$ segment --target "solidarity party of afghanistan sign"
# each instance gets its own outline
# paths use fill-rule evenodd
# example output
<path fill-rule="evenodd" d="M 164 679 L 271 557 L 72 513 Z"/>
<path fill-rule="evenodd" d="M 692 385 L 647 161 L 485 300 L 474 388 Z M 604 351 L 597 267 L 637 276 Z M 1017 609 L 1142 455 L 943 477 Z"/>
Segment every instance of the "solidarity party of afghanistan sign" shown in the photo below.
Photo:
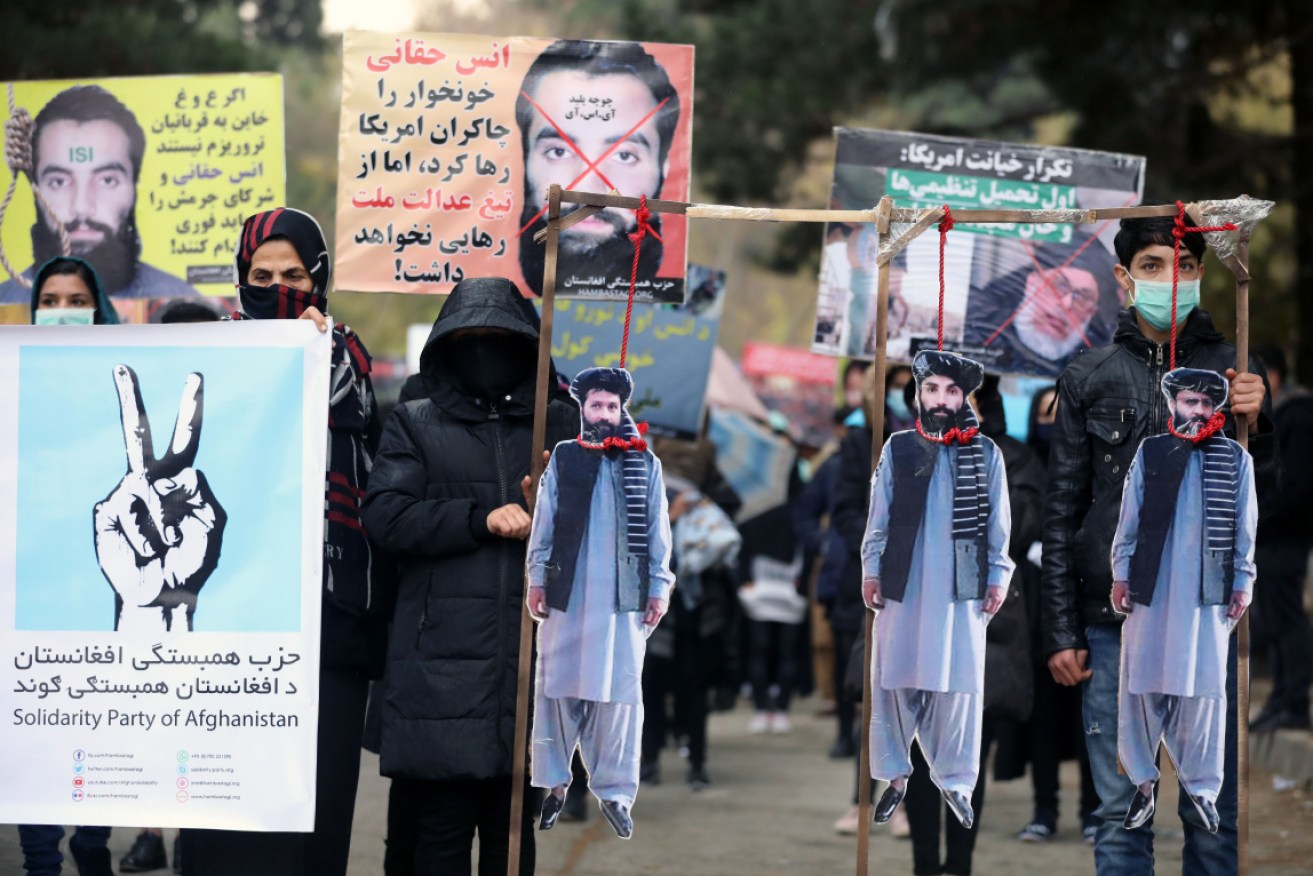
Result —
<path fill-rule="evenodd" d="M 0 327 L 0 539 L 0 685 L 5 701 L 0 748 L 23 756 L 0 759 L 0 822 L 127 825 L 151 824 L 254 830 L 307 831 L 313 826 L 327 411 L 330 339 L 307 322 L 272 320 L 160 326 L 80 327 Z"/>
<path fill-rule="evenodd" d="M 244 218 L 285 202 L 283 89 L 281 75 L 244 74 L 119 78 L 5 83 L 16 108 L 31 117 L 18 144 L 31 151 L 30 168 L 18 173 L 17 186 L 0 231 L 4 254 L 17 277 L 0 267 L 0 305 L 30 305 L 32 269 L 64 251 L 61 229 L 70 253 L 91 262 L 107 292 L 127 319 L 141 320 L 127 304 L 135 300 L 207 295 L 232 295 L 234 250 Z"/>
<path fill-rule="evenodd" d="M 1078 351 L 1110 342 L 1125 297 L 1113 278 L 1115 221 L 1093 226 L 1056 221 L 1030 224 L 956 224 L 948 234 L 944 256 L 944 346 L 971 356 L 991 372 L 1054 377 Z M 1093 208 L 1134 206 L 1143 195 L 1144 157 L 1076 149 L 944 137 L 914 133 L 839 128 L 831 201 L 842 209 L 869 209 L 887 194 L 898 207 L 920 208 L 1044 210 L 1056 214 Z M 831 223 L 826 229 L 813 348 L 818 353 L 870 358 L 875 352 L 877 234 L 870 224 Z M 907 362 L 920 349 L 937 345 L 940 280 L 939 235 L 933 227 L 914 241 L 890 263 L 888 349 L 890 359 Z"/>
<path fill-rule="evenodd" d="M 466 276 L 501 276 L 514 279 L 525 294 L 541 294 L 546 246 L 532 237 L 545 226 L 549 187 L 687 201 L 693 109 L 693 47 L 673 45 L 455 35 L 348 32 L 344 37 L 337 218 L 337 286 L 352 290 L 444 294 Z M 556 295 L 590 298 L 626 297 L 632 273 L 635 211 L 609 208 L 561 232 Z M 685 216 L 654 214 L 638 266 L 636 299 L 669 302 L 683 299 L 687 245 Z"/>

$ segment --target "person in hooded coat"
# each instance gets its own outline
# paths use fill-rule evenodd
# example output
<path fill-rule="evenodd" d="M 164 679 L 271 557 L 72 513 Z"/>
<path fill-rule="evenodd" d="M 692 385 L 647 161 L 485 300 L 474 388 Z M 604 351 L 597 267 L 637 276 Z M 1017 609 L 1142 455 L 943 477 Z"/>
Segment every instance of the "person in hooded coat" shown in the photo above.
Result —
<path fill-rule="evenodd" d="M 382 696 L 381 772 L 392 778 L 385 873 L 469 874 L 473 836 L 480 837 L 479 874 L 505 874 L 507 867 L 520 630 L 523 618 L 525 546 L 531 523 L 524 494 L 533 456 L 576 434 L 576 409 L 558 399 L 549 400 L 546 443 L 535 449 L 532 443 L 538 319 L 511 281 L 501 278 L 466 278 L 456 285 L 439 313 L 421 356 L 421 372 L 429 394 L 397 406 L 386 425 L 363 508 L 364 522 L 379 545 L 398 559 L 400 580 Z M 530 819 L 537 802 L 526 793 L 521 872 L 534 872 L 534 847 Z"/>
<path fill-rule="evenodd" d="M 380 675 L 392 581 L 390 561 L 375 550 L 361 524 L 360 507 L 378 434 L 377 410 L 370 378 L 370 356 L 357 336 L 346 326 L 333 326 L 332 338 L 327 469 L 325 475 L 325 521 L 317 750 L 315 825 L 313 833 L 186 830 L 182 844 L 186 875 L 345 876 L 349 854 L 368 682 Z M 326 240 L 316 220 L 302 211 L 280 207 L 246 218 L 234 257 L 240 309 L 232 319 L 311 319 L 325 331 L 331 265 Z"/>

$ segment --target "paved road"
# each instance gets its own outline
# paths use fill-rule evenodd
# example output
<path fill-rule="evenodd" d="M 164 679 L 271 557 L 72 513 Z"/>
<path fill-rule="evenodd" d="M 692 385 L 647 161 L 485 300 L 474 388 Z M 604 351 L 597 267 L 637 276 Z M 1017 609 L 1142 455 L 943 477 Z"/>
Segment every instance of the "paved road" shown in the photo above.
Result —
<path fill-rule="evenodd" d="M 845 809 L 855 776 L 851 762 L 831 762 L 824 754 L 832 735 L 832 721 L 810 717 L 805 700 L 795 714 L 795 732 L 786 736 L 748 736 L 745 710 L 712 718 L 709 767 L 714 787 L 694 795 L 683 784 L 683 765 L 675 751 L 665 753 L 663 784 L 643 788 L 635 811 L 636 833 L 629 843 L 617 840 L 594 807 L 586 824 L 562 824 L 540 837 L 538 873 L 548 876 L 609 876 L 619 872 L 677 876 L 787 876 L 854 873 L 855 838 L 836 836 L 830 825 Z M 1057 876 L 1094 873 L 1090 850 L 1081 843 L 1072 810 L 1065 811 L 1057 840 L 1045 845 L 1022 845 L 1012 837 L 1030 814 L 1029 784 L 1026 780 L 989 786 L 975 863 L 976 874 L 1042 873 Z M 1308 873 L 1307 862 L 1313 859 L 1313 798 L 1303 790 L 1274 794 L 1270 775 L 1256 772 L 1251 783 L 1254 872 L 1282 876 Z M 377 760 L 366 754 L 355 823 L 351 876 L 380 874 L 386 811 L 387 781 L 377 776 Z M 1180 829 L 1175 817 L 1175 784 L 1164 780 L 1160 802 L 1159 872 L 1179 872 Z M 871 876 L 911 875 L 910 845 L 878 828 L 871 839 Z M 0 827 L 0 875 L 22 874 L 15 829 Z M 131 842 L 133 830 L 115 830 L 113 842 L 115 862 Z M 1072 767 L 1063 772 L 1064 803 L 1075 800 L 1076 772 Z"/>

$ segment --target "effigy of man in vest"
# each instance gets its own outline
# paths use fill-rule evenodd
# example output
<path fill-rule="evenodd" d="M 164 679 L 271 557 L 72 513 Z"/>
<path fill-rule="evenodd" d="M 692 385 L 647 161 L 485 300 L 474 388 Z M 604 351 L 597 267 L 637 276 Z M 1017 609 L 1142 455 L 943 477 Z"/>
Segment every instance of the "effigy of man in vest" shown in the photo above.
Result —
<path fill-rule="evenodd" d="M 582 409 L 580 437 L 557 444 L 540 481 L 527 554 L 529 612 L 539 623 L 531 779 L 534 786 L 548 789 L 538 827 L 550 830 L 560 813 L 570 784 L 572 755 L 578 747 L 604 814 L 621 839 L 632 835 L 631 809 L 638 790 L 643 709 L 641 680 L 646 640 L 667 609 L 674 578 L 669 566 L 671 537 L 660 462 L 648 449 L 626 406 L 635 388 L 631 374 L 621 368 L 589 368 L 576 376 L 569 390 Z"/>
<path fill-rule="evenodd" d="M 986 623 L 1003 603 L 1014 566 L 1007 553 L 1010 534 L 1010 509 L 1003 458 L 992 441 L 980 433 L 967 397 L 983 382 L 982 365 L 956 354 L 929 350 L 916 354 L 913 365 L 918 412 L 917 428 L 891 435 L 872 480 L 869 519 L 861 548 L 864 600 L 873 611 L 872 712 L 869 746 L 872 777 L 890 782 L 874 811 L 875 822 L 887 821 L 903 798 L 911 771 L 910 746 L 915 737 L 948 806 L 967 829 L 974 820 L 970 799 L 978 777 L 983 703 Z"/>
<path fill-rule="evenodd" d="M 1112 554 L 1113 608 L 1124 615 L 1118 713 L 1118 755 L 1128 780 L 1139 786 L 1125 818 L 1126 829 L 1140 827 L 1153 814 L 1159 742 L 1165 744 L 1182 786 L 1211 832 L 1220 825 L 1215 803 L 1223 782 L 1226 721 L 1227 650 L 1230 634 L 1252 598 L 1257 512 L 1251 460 L 1245 449 L 1222 433 L 1229 384 L 1214 371 L 1180 368 L 1165 373 L 1161 387 L 1167 401 L 1169 433 L 1147 438 L 1140 445 L 1127 476 Z"/>

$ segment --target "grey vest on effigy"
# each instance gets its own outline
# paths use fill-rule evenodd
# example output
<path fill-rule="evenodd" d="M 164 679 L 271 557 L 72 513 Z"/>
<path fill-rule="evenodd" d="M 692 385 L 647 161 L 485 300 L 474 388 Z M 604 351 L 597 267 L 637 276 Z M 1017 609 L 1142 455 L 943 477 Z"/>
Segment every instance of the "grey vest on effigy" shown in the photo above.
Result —
<path fill-rule="evenodd" d="M 1140 450 L 1145 488 L 1137 525 L 1136 548 L 1131 560 L 1129 587 L 1132 601 L 1143 606 L 1152 604 L 1166 539 L 1175 516 L 1180 486 L 1192 453 L 1197 450 L 1205 453 L 1203 484 L 1207 537 L 1199 592 L 1200 605 L 1217 605 L 1229 602 L 1234 582 L 1234 555 L 1237 473 L 1229 441 L 1219 434 L 1196 445 L 1168 434 L 1145 439 Z"/>
<path fill-rule="evenodd" d="M 883 598 L 898 602 L 904 599 L 913 554 L 922 525 L 929 484 L 941 451 L 947 452 L 948 448 L 923 439 L 913 431 L 894 433 L 885 450 L 892 454 L 893 487 L 889 513 L 889 535 L 880 563 L 880 590 Z M 950 521 L 942 530 L 946 545 L 925 544 L 926 551 L 953 547 L 955 568 L 954 601 L 984 599 L 988 576 L 988 555 L 987 532 L 981 527 L 970 540 L 954 538 Z M 986 490 L 980 498 L 983 519 L 988 519 L 989 497 Z M 977 435 L 972 442 L 987 440 Z"/>
<path fill-rule="evenodd" d="M 574 442 L 564 442 L 555 449 L 553 462 L 557 467 L 557 504 L 550 557 L 545 576 L 546 597 L 549 608 L 561 611 L 567 610 L 576 575 L 577 563 L 584 533 L 589 526 L 589 511 L 604 451 L 587 449 Z M 636 612 L 645 610 L 648 597 L 650 572 L 648 555 L 645 551 L 632 550 L 624 532 L 616 532 L 589 545 L 592 550 L 613 550 L 616 555 L 616 612 Z M 614 478 L 615 520 L 623 526 L 628 524 L 628 512 L 621 465 Z M 644 472 L 650 473 L 649 452 L 623 451 L 642 458 Z M 619 454 L 612 457 L 615 462 L 622 463 Z"/>

